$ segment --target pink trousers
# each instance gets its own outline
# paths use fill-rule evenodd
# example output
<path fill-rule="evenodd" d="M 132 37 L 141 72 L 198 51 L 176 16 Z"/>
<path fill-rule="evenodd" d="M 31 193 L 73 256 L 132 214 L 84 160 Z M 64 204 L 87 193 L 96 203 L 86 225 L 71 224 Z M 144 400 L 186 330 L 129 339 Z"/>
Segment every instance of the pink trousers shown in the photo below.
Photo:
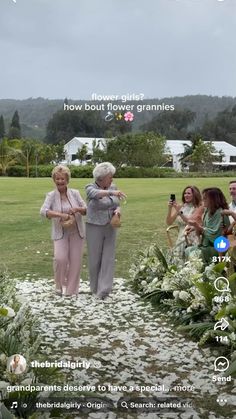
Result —
<path fill-rule="evenodd" d="M 78 294 L 82 256 L 84 240 L 80 237 L 78 233 L 72 234 L 64 234 L 63 238 L 59 240 L 54 240 L 54 257 L 53 262 L 55 283 L 58 290 L 62 290 L 62 287 L 66 286 L 66 295 Z"/>

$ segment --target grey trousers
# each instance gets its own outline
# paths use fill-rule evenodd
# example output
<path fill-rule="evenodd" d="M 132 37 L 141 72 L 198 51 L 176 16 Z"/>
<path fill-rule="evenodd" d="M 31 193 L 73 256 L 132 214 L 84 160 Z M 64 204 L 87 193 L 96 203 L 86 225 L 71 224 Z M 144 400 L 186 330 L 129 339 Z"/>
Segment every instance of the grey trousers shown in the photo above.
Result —
<path fill-rule="evenodd" d="M 104 297 L 110 293 L 112 288 L 113 282 L 115 258 L 115 251 L 116 229 L 109 224 L 103 226 L 87 223 L 86 226 L 86 231 L 88 254 L 90 285 L 91 291 L 100 298 Z"/>

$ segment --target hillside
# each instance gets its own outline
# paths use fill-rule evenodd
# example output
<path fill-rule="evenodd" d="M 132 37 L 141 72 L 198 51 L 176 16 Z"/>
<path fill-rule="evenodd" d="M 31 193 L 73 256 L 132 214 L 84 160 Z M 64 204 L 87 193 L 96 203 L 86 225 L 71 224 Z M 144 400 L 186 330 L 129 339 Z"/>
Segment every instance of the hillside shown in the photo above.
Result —
<path fill-rule="evenodd" d="M 0 99 L 0 115 L 3 115 L 7 129 L 15 110 L 18 110 L 19 113 L 23 136 L 43 139 L 46 131 L 46 126 L 49 120 L 56 111 L 62 109 L 64 100 L 55 100 L 40 98 L 29 98 L 24 100 L 4 99 Z M 231 109 L 234 104 L 236 104 L 236 98 L 230 97 L 222 97 L 202 95 L 187 95 L 189 96 L 168 98 L 143 100 L 142 102 L 133 102 L 131 103 L 148 104 L 164 104 L 174 105 L 175 108 L 182 109 L 186 108 L 196 112 L 196 118 L 192 127 L 193 129 L 201 126 L 207 116 L 210 119 L 214 118 L 218 112 L 222 111 L 227 108 Z M 133 125 L 133 131 L 138 131 L 139 127 L 150 120 L 157 114 L 157 111 L 144 111 L 135 113 L 135 119 Z M 69 104 L 81 104 L 87 101 L 78 101 L 69 99 Z M 125 102 L 128 104 L 132 102 Z"/>

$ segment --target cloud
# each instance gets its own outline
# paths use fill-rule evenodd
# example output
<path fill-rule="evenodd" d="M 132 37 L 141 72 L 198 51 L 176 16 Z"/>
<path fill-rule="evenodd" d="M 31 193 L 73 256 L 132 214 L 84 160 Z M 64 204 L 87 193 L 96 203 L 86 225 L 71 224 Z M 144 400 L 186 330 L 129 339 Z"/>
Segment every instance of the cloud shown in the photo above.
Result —
<path fill-rule="evenodd" d="M 110 93 L 144 92 L 147 97 L 158 97 L 199 93 L 226 95 L 236 95 L 236 60 L 234 52 L 234 45 L 236 21 L 236 3 L 230 0 L 223 2 L 208 0 L 150 0 L 146 3 L 142 0 L 129 0 L 124 3 L 113 0 L 58 0 L 54 1 L 42 0 L 35 2 L 28 0 L 19 0 L 15 5 L 12 1 L 1 3 L 0 42 L 1 55 L 5 57 L 3 75 L 0 81 L 0 91 L 2 97 L 22 98 L 31 96 L 89 98 L 91 92 Z"/>

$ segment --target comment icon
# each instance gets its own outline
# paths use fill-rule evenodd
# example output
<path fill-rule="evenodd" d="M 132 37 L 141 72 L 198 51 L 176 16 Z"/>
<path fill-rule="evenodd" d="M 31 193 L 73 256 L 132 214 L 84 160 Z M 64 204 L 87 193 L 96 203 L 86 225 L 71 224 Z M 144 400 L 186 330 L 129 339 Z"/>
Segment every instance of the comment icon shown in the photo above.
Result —
<path fill-rule="evenodd" d="M 225 291 L 229 292 L 230 290 L 229 286 L 229 282 L 227 278 L 223 277 L 219 277 L 214 281 L 214 285 L 217 291 L 221 292 L 225 292 Z"/>

